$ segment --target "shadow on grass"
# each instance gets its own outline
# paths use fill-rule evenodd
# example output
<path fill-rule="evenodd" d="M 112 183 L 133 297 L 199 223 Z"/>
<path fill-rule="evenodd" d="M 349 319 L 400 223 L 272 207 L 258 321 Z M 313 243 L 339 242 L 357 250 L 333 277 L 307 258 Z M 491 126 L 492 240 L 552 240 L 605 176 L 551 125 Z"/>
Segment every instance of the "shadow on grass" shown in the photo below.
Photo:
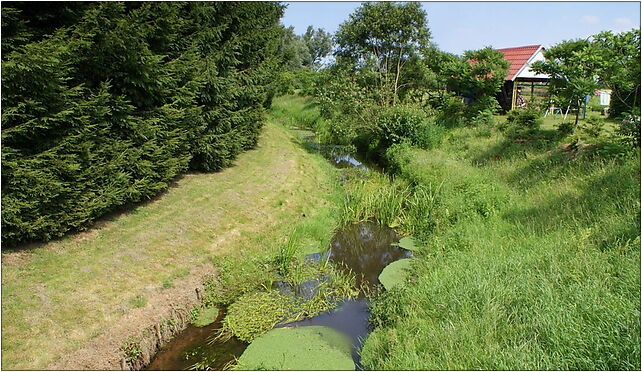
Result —
<path fill-rule="evenodd" d="M 319 105 L 317 102 L 312 101 L 312 102 L 307 103 L 303 108 L 303 110 L 316 110 Z"/>
<path fill-rule="evenodd" d="M 147 206 L 161 199 L 172 189 L 178 186 L 179 182 L 187 175 L 205 173 L 205 172 L 192 171 L 187 173 L 179 175 L 167 183 L 169 185 L 163 190 L 157 194 L 145 200 L 134 203 L 130 203 L 115 207 L 110 211 L 97 218 L 78 227 L 70 229 L 61 236 L 53 238 L 47 241 L 37 240 L 32 240 L 14 244 L 2 243 L 2 253 L 22 252 L 39 248 L 44 246 L 50 243 L 59 242 L 66 239 L 72 239 L 79 238 L 90 230 L 99 229 L 112 222 L 128 214 L 136 212 L 140 208 Z"/>
<path fill-rule="evenodd" d="M 526 139 L 506 139 L 496 144 L 478 156 L 472 159 L 473 163 L 482 166 L 493 162 L 520 159 L 524 158 L 527 151 L 531 153 L 540 154 L 553 150 L 562 137 L 559 132 L 552 130 L 540 130 L 530 138 Z"/>
<path fill-rule="evenodd" d="M 509 210 L 503 214 L 503 218 L 513 221 L 532 228 L 537 232 L 545 232 L 567 227 L 575 232 L 580 228 L 590 228 L 595 230 L 600 236 L 598 243 L 604 250 L 617 241 L 633 240 L 640 235 L 640 202 L 639 167 L 637 179 L 627 167 L 611 167 L 603 174 L 589 176 L 572 185 L 575 192 L 566 192 L 560 195 L 549 198 L 546 202 L 527 208 Z"/>

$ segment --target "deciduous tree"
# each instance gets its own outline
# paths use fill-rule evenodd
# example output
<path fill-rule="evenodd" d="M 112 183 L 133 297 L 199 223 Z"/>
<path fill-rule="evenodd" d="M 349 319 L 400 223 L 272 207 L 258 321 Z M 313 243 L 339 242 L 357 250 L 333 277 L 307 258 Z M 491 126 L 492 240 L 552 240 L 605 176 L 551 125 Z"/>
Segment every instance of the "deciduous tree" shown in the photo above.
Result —
<path fill-rule="evenodd" d="M 345 23 L 341 25 L 336 35 L 336 40 L 338 47 L 335 54 L 339 63 L 346 63 L 358 71 L 370 71 L 374 73 L 374 85 L 380 92 L 382 106 L 397 103 L 399 90 L 404 85 L 404 75 L 407 64 L 425 48 L 429 47 L 430 33 L 427 25 L 426 14 L 419 3 L 405 3 L 379 2 L 377 3 L 366 3 L 356 10 Z"/>
<path fill-rule="evenodd" d="M 321 60 L 330 54 L 333 46 L 332 35 L 321 28 L 315 30 L 312 26 L 308 26 L 306 32 L 303 36 L 303 40 L 308 48 L 308 55 L 304 60 L 304 65 L 315 70 L 319 68 Z"/>
<path fill-rule="evenodd" d="M 599 86 L 598 82 L 599 58 L 591 52 L 591 42 L 587 40 L 570 40 L 558 44 L 544 51 L 545 61 L 535 61 L 532 66 L 534 72 L 548 74 L 551 78 L 550 89 L 554 96 L 559 99 L 561 104 L 570 104 L 576 111 L 574 127 L 577 127 L 580 110 L 586 96 L 592 94 Z"/>

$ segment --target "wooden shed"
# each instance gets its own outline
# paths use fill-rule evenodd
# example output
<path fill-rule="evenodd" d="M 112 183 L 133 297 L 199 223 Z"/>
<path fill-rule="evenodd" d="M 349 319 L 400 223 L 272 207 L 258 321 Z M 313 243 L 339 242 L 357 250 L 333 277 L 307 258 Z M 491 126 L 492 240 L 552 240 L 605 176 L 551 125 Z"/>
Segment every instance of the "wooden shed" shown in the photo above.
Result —
<path fill-rule="evenodd" d="M 530 69 L 533 62 L 545 59 L 543 53 L 544 47 L 540 45 L 525 46 L 499 49 L 504 54 L 504 58 L 511 63 L 506 80 L 497 98 L 504 112 L 517 108 L 525 107 L 527 103 L 532 101 L 538 97 L 548 97 L 548 88 L 550 79 L 548 75 L 537 74 Z"/>

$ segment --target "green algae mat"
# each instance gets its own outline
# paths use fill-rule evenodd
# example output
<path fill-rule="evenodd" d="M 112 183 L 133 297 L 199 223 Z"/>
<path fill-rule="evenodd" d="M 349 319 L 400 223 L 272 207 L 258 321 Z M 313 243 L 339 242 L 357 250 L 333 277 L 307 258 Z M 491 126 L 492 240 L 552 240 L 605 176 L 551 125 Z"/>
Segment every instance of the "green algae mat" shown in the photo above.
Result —
<path fill-rule="evenodd" d="M 219 313 L 219 309 L 216 307 L 208 307 L 201 310 L 196 318 L 193 322 L 194 325 L 198 327 L 203 327 L 215 322 L 218 317 Z"/>
<path fill-rule="evenodd" d="M 249 345 L 238 361 L 239 363 L 236 369 L 245 370 L 355 370 L 355 365 L 351 356 L 351 345 L 347 337 L 337 331 L 327 327 L 319 326 L 309 326 L 297 328 L 280 328 L 274 329 L 259 337 Z"/>

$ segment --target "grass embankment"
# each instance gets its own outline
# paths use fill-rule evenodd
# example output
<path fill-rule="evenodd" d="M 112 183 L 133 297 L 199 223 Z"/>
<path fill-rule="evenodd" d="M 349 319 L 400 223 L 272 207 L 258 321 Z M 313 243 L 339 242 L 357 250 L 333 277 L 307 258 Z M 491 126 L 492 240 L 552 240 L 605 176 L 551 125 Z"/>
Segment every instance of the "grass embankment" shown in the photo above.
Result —
<path fill-rule="evenodd" d="M 210 274 L 221 257 L 233 257 L 238 260 L 248 257 L 272 257 L 292 234 L 300 236 L 299 243 L 304 246 L 317 247 L 326 244 L 336 223 L 333 211 L 339 197 L 332 167 L 319 156 L 303 151 L 291 135 L 272 117 L 264 129 L 257 148 L 239 156 L 235 166 L 218 173 L 185 175 L 162 196 L 153 201 L 100 223 L 89 231 L 25 250 L 2 253 L 2 369 L 41 369 L 53 366 L 100 369 L 118 367 L 100 364 L 103 360 L 91 360 L 83 364 L 73 360 L 60 364 L 61 360 L 82 357 L 82 348 L 108 334 L 112 342 L 108 345 L 94 345 L 93 350 L 113 354 L 114 342 L 126 339 L 168 307 L 173 298 L 186 291 L 193 293 L 195 283 L 202 283 L 203 276 Z M 129 334 L 113 334 L 114 327 L 125 320 L 133 321 L 132 328 L 124 327 Z"/>
<path fill-rule="evenodd" d="M 423 225 L 415 225 L 414 233 L 425 242 L 413 264 L 414 276 L 406 285 L 385 293 L 374 305 L 372 319 L 377 327 L 367 340 L 362 352 L 364 366 L 375 370 L 544 369 L 617 370 L 640 369 L 640 153 L 608 160 L 580 155 L 576 157 L 559 148 L 566 141 L 514 143 L 490 128 L 462 128 L 451 130 L 439 148 L 425 150 L 403 147 L 391 152 L 391 163 L 400 176 L 429 197 Z"/>

